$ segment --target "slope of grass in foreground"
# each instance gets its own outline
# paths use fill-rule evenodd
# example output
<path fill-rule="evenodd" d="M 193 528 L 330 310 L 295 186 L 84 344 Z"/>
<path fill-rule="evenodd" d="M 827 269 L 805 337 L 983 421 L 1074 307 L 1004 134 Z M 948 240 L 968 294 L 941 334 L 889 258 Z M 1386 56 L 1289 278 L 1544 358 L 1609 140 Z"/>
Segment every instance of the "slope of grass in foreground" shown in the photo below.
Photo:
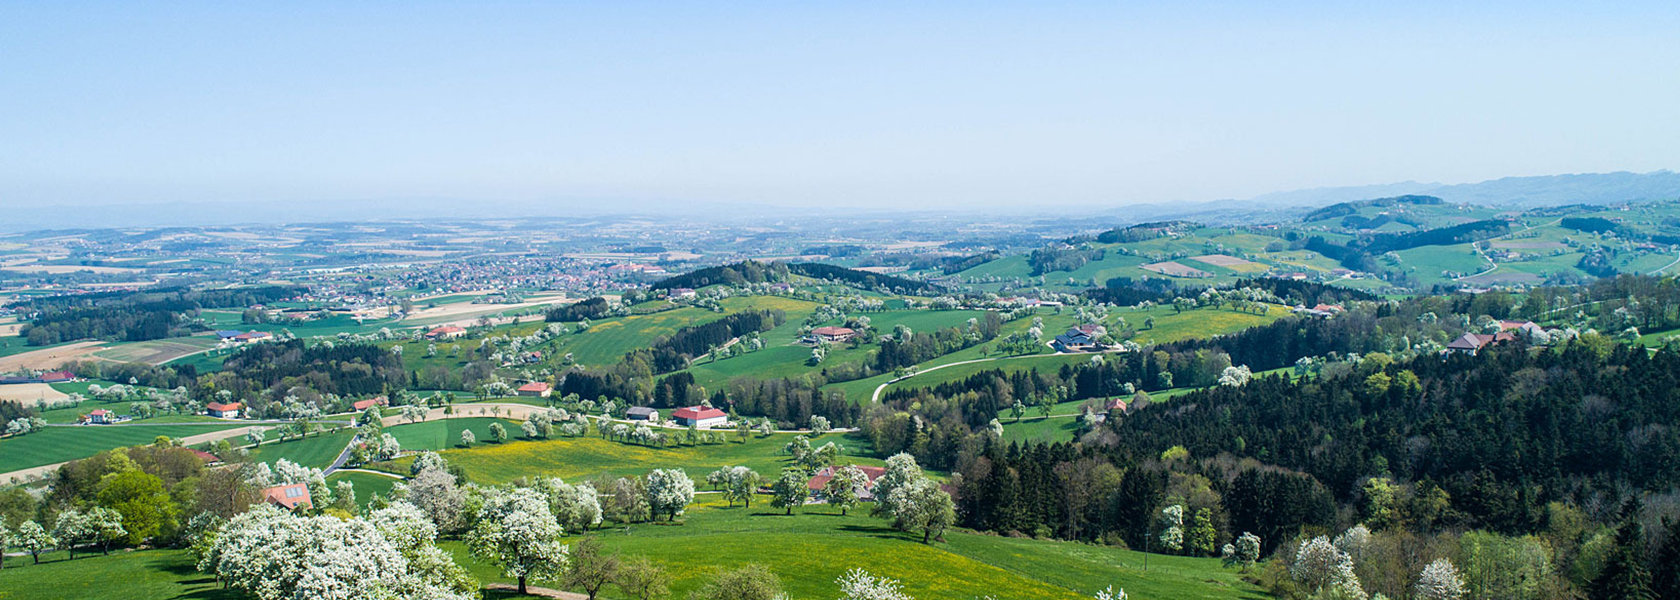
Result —
<path fill-rule="evenodd" d="M 716 495 L 707 495 L 678 525 L 642 524 L 598 531 L 605 545 L 628 556 L 645 555 L 664 567 L 673 577 L 672 598 L 682 598 L 705 582 L 713 570 L 760 562 L 778 575 L 792 598 L 817 599 L 837 596 L 833 580 L 852 567 L 904 581 L 906 592 L 919 600 L 969 600 L 988 595 L 1002 600 L 1090 598 L 1092 592 L 1109 585 L 1125 589 L 1132 597 L 1156 600 L 1264 599 L 1258 588 L 1240 581 L 1237 571 L 1220 567 L 1218 559 L 1149 556 L 1149 571 L 1143 572 L 1141 553 L 1088 545 L 950 532 L 946 542 L 924 545 L 910 535 L 888 529 L 884 520 L 869 518 L 867 505 L 842 518 L 823 507 L 808 507 L 792 516 L 781 515 L 761 497 L 752 509 L 723 507 Z M 0 575 L 0 599 L 79 600 L 125 598 L 234 600 L 247 595 L 220 588 L 213 578 L 198 572 L 186 551 L 167 549 L 87 555 L 66 561 L 62 552 L 49 553 L 38 567 L 25 558 L 12 558 Z M 498 567 L 473 560 L 458 540 L 441 544 L 484 583 L 506 582 Z M 625 597 L 610 585 L 601 595 L 611 600 Z M 486 593 L 489 598 L 512 597 L 503 593 Z"/>
<path fill-rule="evenodd" d="M 603 473 L 616 476 L 639 475 L 658 468 L 683 468 L 692 478 L 703 482 L 706 474 L 722 466 L 745 465 L 770 478 L 776 476 L 789 460 L 780 450 L 794 435 L 778 434 L 764 439 L 754 433 L 746 443 L 735 443 L 735 433 L 729 432 L 729 443 L 661 448 L 607 440 L 594 436 L 533 441 L 511 441 L 501 444 L 481 444 L 469 449 L 451 449 L 441 453 L 450 463 L 464 467 L 471 481 L 484 484 L 504 483 L 524 476 L 559 477 L 569 481 L 591 477 Z M 844 447 L 845 461 L 862 464 L 881 464 L 879 460 L 856 455 L 869 455 L 868 443 L 863 438 L 829 434 L 812 439 L 815 445 L 833 442 Z M 381 463 L 381 468 L 393 468 L 405 475 L 412 458 L 405 458 L 389 463 Z M 682 435 L 679 430 L 663 430 L 669 435 Z"/>
<path fill-rule="evenodd" d="M 837 597 L 834 580 L 851 567 L 903 581 L 907 593 L 919 600 L 971 600 L 988 595 L 1002 600 L 1090 598 L 1093 592 L 1106 586 L 1124 587 L 1132 597 L 1156 600 L 1194 600 L 1262 597 L 1257 589 L 1240 581 L 1236 571 L 1221 568 L 1217 559 L 1150 556 L 1150 572 L 1143 572 L 1140 553 L 1079 544 L 1008 538 L 956 532 L 947 533 L 947 543 L 921 544 L 918 537 L 890 529 L 885 520 L 868 517 L 868 506 L 859 507 L 843 518 L 824 506 L 806 507 L 787 517 L 761 497 L 752 508 L 726 508 L 718 495 L 706 495 L 699 506 L 692 507 L 679 525 L 643 524 L 598 531 L 605 546 L 628 556 L 643 555 L 664 566 L 673 577 L 672 598 L 682 598 L 705 582 L 712 569 L 760 563 L 777 573 L 792 598 L 813 599 Z M 482 582 L 507 581 L 494 566 L 475 562 L 458 542 L 445 544 Z M 611 587 L 602 595 L 619 597 Z"/>
<path fill-rule="evenodd" d="M 38 432 L 0 440 L 0 473 L 83 458 L 114 448 L 151 443 L 160 435 L 177 438 L 206 433 L 244 425 L 239 423 L 205 425 L 171 424 L 155 425 L 87 426 L 48 427 Z"/>
<path fill-rule="evenodd" d="M 40 565 L 33 565 L 27 557 L 9 557 L 0 576 L 0 600 L 86 600 L 145 599 L 241 600 L 249 596 L 233 590 L 223 590 L 213 577 L 198 572 L 193 559 L 186 550 L 167 549 L 130 552 L 117 551 L 108 556 L 78 553 L 74 560 L 67 560 L 63 551 L 44 554 Z"/>

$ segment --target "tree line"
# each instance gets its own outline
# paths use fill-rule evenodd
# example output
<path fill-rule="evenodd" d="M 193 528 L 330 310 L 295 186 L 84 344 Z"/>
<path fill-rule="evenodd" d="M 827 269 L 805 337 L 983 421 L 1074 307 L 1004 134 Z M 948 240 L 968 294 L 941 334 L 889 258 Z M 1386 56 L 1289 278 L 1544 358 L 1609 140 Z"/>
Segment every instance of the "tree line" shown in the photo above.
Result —
<path fill-rule="evenodd" d="M 194 290 L 186 288 L 174 288 L 136 292 L 113 292 L 45 297 L 14 304 L 13 308 L 30 318 L 20 332 L 30 345 L 48 345 L 90 338 L 126 341 L 142 341 L 170 337 L 191 332 L 194 328 L 184 318 L 202 308 L 240 307 L 276 301 L 296 294 L 298 289 L 284 285 L 248 288 Z"/>

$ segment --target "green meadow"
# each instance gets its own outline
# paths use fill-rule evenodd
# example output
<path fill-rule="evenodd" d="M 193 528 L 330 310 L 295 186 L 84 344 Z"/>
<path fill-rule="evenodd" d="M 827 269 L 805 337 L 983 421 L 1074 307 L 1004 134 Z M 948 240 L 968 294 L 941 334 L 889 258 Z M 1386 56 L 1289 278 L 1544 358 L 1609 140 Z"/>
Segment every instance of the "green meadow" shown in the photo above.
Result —
<path fill-rule="evenodd" d="M 217 423 L 203 425 L 181 424 L 89 426 L 48 427 L 31 434 L 0 439 L 0 473 L 84 458 L 109 449 L 152 443 L 159 435 L 177 438 L 244 426 L 238 423 Z"/>
<path fill-rule="evenodd" d="M 690 446 L 671 444 L 664 448 L 603 439 L 592 433 L 588 436 L 532 441 L 511 439 L 506 443 L 481 442 L 469 449 L 452 447 L 439 453 L 453 464 L 463 467 L 470 481 L 485 484 L 505 483 L 526 476 L 559 477 L 569 481 L 604 474 L 616 476 L 640 475 L 657 468 L 682 468 L 693 478 L 703 481 L 706 474 L 723 466 L 745 465 L 768 477 L 774 477 L 789 461 L 780 449 L 795 436 L 783 433 L 761 438 L 754 432 L 745 443 L 738 443 L 734 431 L 729 431 L 727 443 Z M 813 444 L 820 445 L 831 441 L 843 447 L 846 461 L 862 464 L 880 464 L 863 438 L 835 433 L 812 438 Z M 411 456 L 389 463 L 383 463 L 378 466 L 406 475 Z M 681 438 L 682 430 L 664 430 L 666 434 Z M 518 434 L 516 429 L 510 431 L 510 436 Z"/>

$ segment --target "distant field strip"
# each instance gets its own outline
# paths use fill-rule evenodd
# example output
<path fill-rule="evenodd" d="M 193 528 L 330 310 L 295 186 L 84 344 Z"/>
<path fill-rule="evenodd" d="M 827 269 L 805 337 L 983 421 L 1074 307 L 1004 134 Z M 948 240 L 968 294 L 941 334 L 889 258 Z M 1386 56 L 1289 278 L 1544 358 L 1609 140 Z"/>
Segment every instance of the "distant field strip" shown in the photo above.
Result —
<path fill-rule="evenodd" d="M 1215 254 L 1192 257 L 1191 259 L 1200 262 L 1229 269 L 1237 272 L 1248 273 L 1263 272 L 1269 269 L 1267 265 L 1232 256 Z"/>
<path fill-rule="evenodd" d="M 1207 272 L 1172 261 L 1145 264 L 1139 268 L 1166 275 L 1176 277 L 1184 277 L 1199 278 L 1212 277 L 1212 274 Z"/>

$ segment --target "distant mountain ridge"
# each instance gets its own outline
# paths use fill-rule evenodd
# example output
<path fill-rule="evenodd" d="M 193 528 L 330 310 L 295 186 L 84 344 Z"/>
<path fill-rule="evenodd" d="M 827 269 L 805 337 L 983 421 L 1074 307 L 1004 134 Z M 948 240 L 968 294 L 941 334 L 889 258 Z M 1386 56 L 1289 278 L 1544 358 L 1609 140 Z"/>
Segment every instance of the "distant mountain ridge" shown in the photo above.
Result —
<path fill-rule="evenodd" d="M 1680 174 L 1666 169 L 1647 173 L 1617 172 L 1508 177 L 1474 183 L 1454 184 L 1426 183 L 1411 181 L 1379 185 L 1321 188 L 1264 194 L 1250 199 L 1245 202 L 1276 207 L 1320 207 L 1342 202 L 1407 195 L 1437 196 L 1447 202 L 1525 208 L 1578 204 L 1598 205 L 1637 201 L 1680 198 Z"/>

